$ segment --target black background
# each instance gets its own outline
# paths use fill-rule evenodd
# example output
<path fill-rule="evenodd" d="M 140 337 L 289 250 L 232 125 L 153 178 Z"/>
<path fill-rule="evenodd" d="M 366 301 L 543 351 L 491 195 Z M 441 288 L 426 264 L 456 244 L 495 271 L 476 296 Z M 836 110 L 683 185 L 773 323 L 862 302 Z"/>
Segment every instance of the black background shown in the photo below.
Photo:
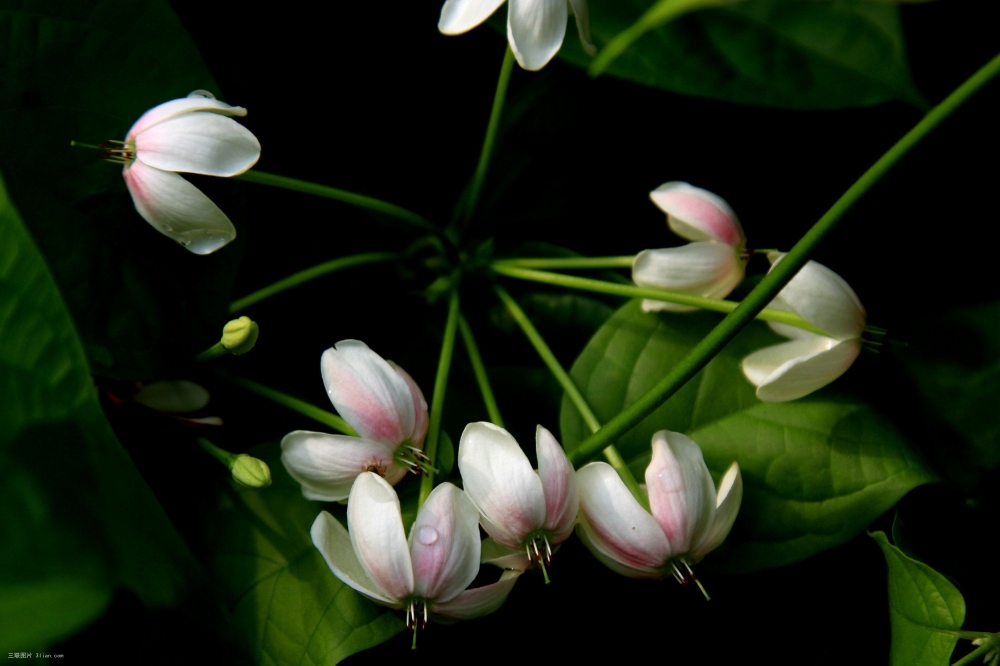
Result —
<path fill-rule="evenodd" d="M 921 117 L 921 110 L 903 103 L 829 112 L 792 112 L 683 97 L 606 77 L 595 80 L 557 59 L 539 74 L 515 69 L 497 151 L 471 235 L 476 239 L 495 237 L 497 252 L 509 252 L 525 240 L 547 241 L 595 257 L 675 244 L 647 193 L 666 180 L 686 180 L 722 195 L 738 212 L 752 247 L 790 247 L 850 184 Z M 457 38 L 436 32 L 440 1 L 285 3 L 269 6 L 177 0 L 171 3 L 196 41 L 228 102 L 249 108 L 245 123 L 264 145 L 260 169 L 373 195 L 447 223 L 477 160 L 505 44 L 502 35 L 485 26 Z M 883 557 L 874 542 L 863 536 L 800 564 L 754 575 L 705 577 L 714 598 L 707 604 L 696 590 L 625 579 L 603 568 L 573 539 L 558 553 L 547 588 L 536 574 L 524 575 L 504 607 L 490 618 L 428 629 L 414 654 L 404 633 L 348 663 L 396 660 L 502 663 L 619 658 L 671 663 L 886 664 L 890 637 Z M 998 114 L 1000 85 L 993 83 L 927 139 L 854 208 L 815 255 L 851 282 L 868 309 L 870 320 L 904 341 L 947 308 L 996 299 Z M 430 398 L 444 317 L 443 303 L 428 307 L 420 293 L 435 276 L 419 270 L 403 275 L 391 268 L 363 268 L 324 279 L 247 311 L 262 327 L 260 344 L 249 356 L 223 361 L 227 367 L 320 405 L 324 399 L 317 366 L 320 352 L 340 339 L 357 338 L 406 367 Z M 246 244 L 234 295 L 239 297 L 301 268 L 355 252 L 404 248 L 416 237 L 409 228 L 338 203 L 247 184 L 244 213 L 232 215 Z M 996 472 L 972 488 L 935 485 L 917 489 L 900 506 L 922 558 L 953 579 L 967 598 L 967 629 L 1000 630 L 994 552 L 986 547 L 997 522 Z M 246 663 L 249 659 L 188 613 L 147 610 L 122 592 L 102 620 L 51 651 L 79 659 L 132 663 Z M 1000 45 L 989 1 L 945 0 L 902 7 L 911 65 L 918 88 L 935 103 L 996 53 Z M 462 304 L 494 376 L 500 407 L 519 442 L 530 442 L 535 422 L 557 429 L 559 392 L 517 330 L 505 325 L 486 282 L 463 283 Z M 109 413 L 123 441 L 197 555 L 205 554 L 200 516 L 220 470 L 177 443 L 176 433 L 125 409 Z M 302 418 L 250 397 L 197 368 L 176 368 L 213 389 L 213 408 L 228 424 L 217 442 L 238 451 L 302 427 Z M 947 445 L 909 425 L 914 405 L 888 359 L 867 355 L 844 379 L 879 403 L 924 451 Z M 466 421 L 485 418 L 463 350 L 458 345 L 443 426 L 456 439 Z M 590 334 L 543 321 L 540 328 L 568 368 Z M 891 513 L 872 527 L 889 530 Z"/>

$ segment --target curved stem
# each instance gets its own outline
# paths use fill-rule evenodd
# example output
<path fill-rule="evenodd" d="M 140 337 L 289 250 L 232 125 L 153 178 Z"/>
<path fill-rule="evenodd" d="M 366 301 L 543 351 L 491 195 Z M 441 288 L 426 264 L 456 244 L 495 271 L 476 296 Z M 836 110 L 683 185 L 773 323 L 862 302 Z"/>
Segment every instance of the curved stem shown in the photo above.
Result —
<path fill-rule="evenodd" d="M 215 372 L 221 377 L 254 393 L 330 427 L 345 435 L 358 436 L 358 434 L 344 419 L 337 415 L 319 408 L 311 404 L 249 379 L 239 377 L 219 370 Z"/>
<path fill-rule="evenodd" d="M 441 233 L 440 229 L 424 217 L 405 208 L 368 196 L 303 180 L 255 170 L 251 170 L 233 178 L 238 180 L 271 186 L 314 195 L 339 201 L 387 215 L 405 222 L 429 232 L 437 234 Z"/>
<path fill-rule="evenodd" d="M 195 361 L 200 362 L 204 362 L 228 355 L 231 353 L 223 344 L 221 340 L 212 346 L 199 353 L 195 358 Z"/>
<path fill-rule="evenodd" d="M 988 642 L 978 647 L 972 652 L 952 664 L 951 666 L 966 666 L 971 664 L 979 658 L 984 656 L 991 651 L 997 649 L 997 647 L 991 643 Z"/>
<path fill-rule="evenodd" d="M 572 379 L 555 357 L 553 353 L 518 303 L 507 291 L 498 285 L 494 285 L 494 289 L 541 358 L 575 406 L 591 432 L 599 432 L 601 424 Z M 643 507 L 649 508 L 648 500 L 614 445 L 610 443 L 602 450 L 606 460 L 617 472 L 632 494 Z M 571 461 L 573 456 L 569 454 Z"/>
<path fill-rule="evenodd" d="M 232 302 L 229 308 L 229 313 L 234 313 L 269 297 L 307 282 L 332 272 L 356 266 L 391 261 L 398 258 L 399 254 L 388 252 L 371 252 L 337 258 L 298 272 Z"/>
<path fill-rule="evenodd" d="M 576 257 L 554 258 L 525 258 L 501 259 L 493 262 L 493 266 L 513 267 L 556 270 L 561 269 L 587 269 L 610 268 L 632 268 L 636 256 L 611 256 L 609 257 Z"/>
<path fill-rule="evenodd" d="M 205 438 L 197 437 L 196 440 L 201 448 L 225 465 L 228 469 L 232 469 L 234 463 L 239 455 L 231 453 L 220 448 Z"/>
<path fill-rule="evenodd" d="M 459 330 L 468 353 L 473 370 L 483 398 L 484 403 L 492 423 L 499 427 L 505 427 L 495 399 L 484 364 L 470 326 L 464 316 L 460 314 L 458 321 Z"/>
<path fill-rule="evenodd" d="M 454 347 L 459 316 L 459 299 L 457 289 L 453 288 L 450 296 L 449 307 L 435 381 L 429 418 L 428 430 L 424 445 L 424 451 L 434 465 L 439 436 L 444 400 Z M 421 480 L 417 509 L 421 508 L 434 487 L 434 472 L 429 469 Z"/>
<path fill-rule="evenodd" d="M 497 262 L 492 265 L 494 272 L 513 278 L 566 287 L 575 289 L 635 298 L 643 298 L 691 306 L 714 311 L 728 313 L 734 311 L 740 303 L 737 302 L 703 297 L 674 291 L 607 282 L 593 279 L 510 266 Z M 822 330 L 813 326 L 793 312 L 766 308 L 757 314 L 756 318 L 791 325 L 815 333 L 826 335 Z"/>
<path fill-rule="evenodd" d="M 850 187 L 733 311 L 729 314 L 649 391 L 615 417 L 599 431 L 580 444 L 569 456 L 576 466 L 593 457 L 614 440 L 633 428 L 688 382 L 746 326 L 751 322 L 794 276 L 805 263 L 813 250 L 835 227 L 849 209 L 891 169 L 905 154 L 1000 71 L 1000 55 L 997 55 L 933 109 L 912 129 L 894 145 Z"/>

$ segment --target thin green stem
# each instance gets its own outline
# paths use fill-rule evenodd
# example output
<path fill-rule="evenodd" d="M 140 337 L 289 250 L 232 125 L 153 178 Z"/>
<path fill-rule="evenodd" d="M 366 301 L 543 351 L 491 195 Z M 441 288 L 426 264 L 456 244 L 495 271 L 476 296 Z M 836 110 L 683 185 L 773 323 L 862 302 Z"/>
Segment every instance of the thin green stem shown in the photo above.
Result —
<path fill-rule="evenodd" d="M 221 377 L 244 388 L 249 391 L 299 413 L 349 436 L 358 436 L 357 432 L 340 416 L 324 410 L 304 401 L 252 380 L 230 374 L 221 370 L 216 373 Z"/>
<path fill-rule="evenodd" d="M 229 355 L 231 352 L 219 341 L 209 348 L 198 354 L 194 359 L 198 362 L 205 362 L 223 356 Z"/>
<path fill-rule="evenodd" d="M 441 233 L 440 229 L 424 217 L 405 208 L 368 196 L 303 180 L 255 170 L 251 170 L 233 178 L 238 180 L 271 186 L 314 195 L 339 201 L 387 215 L 435 234 Z"/>
<path fill-rule="evenodd" d="M 987 643 L 978 647 L 972 652 L 952 664 L 952 666 L 966 666 L 974 662 L 981 657 L 983 657 L 990 651 L 997 649 L 997 647 L 991 643 Z"/>
<path fill-rule="evenodd" d="M 609 257 L 576 257 L 554 258 L 525 258 L 503 259 L 493 262 L 493 266 L 513 267 L 556 270 L 561 269 L 588 269 L 611 268 L 631 268 L 634 262 L 635 256 L 611 256 Z"/>
<path fill-rule="evenodd" d="M 738 307 L 738 302 L 709 298 L 680 292 L 608 282 L 593 279 L 516 267 L 497 262 L 492 265 L 494 272 L 513 278 L 560 286 L 575 289 L 635 298 L 643 298 L 685 305 L 718 312 L 730 313 Z M 757 313 L 756 318 L 791 325 L 819 334 L 825 334 L 822 330 L 813 326 L 793 312 L 766 308 Z"/>
<path fill-rule="evenodd" d="M 199 445 L 208 453 L 225 465 L 227 469 L 231 469 L 235 461 L 238 456 L 222 449 L 216 446 L 208 440 L 199 436 L 196 440 Z"/>
<path fill-rule="evenodd" d="M 481 355 L 471 329 L 465 317 L 460 314 L 458 321 L 459 330 L 465 346 L 491 422 L 498 427 L 505 427 L 491 387 Z"/>
<path fill-rule="evenodd" d="M 912 129 L 894 145 L 850 187 L 733 311 L 729 314 L 649 391 L 612 419 L 599 431 L 580 444 L 569 456 L 576 466 L 594 457 L 612 441 L 618 439 L 649 415 L 688 382 L 744 328 L 755 318 L 805 264 L 813 250 L 835 227 L 849 209 L 869 190 L 914 146 L 1000 71 L 1000 54 L 977 72 L 933 109 Z"/>
<path fill-rule="evenodd" d="M 454 349 L 459 316 L 459 299 L 457 289 L 453 289 L 450 294 L 449 307 L 435 381 L 429 417 L 428 430 L 424 445 L 424 451 L 433 464 L 435 459 L 439 439 L 442 413 L 449 372 Z M 421 481 L 418 503 L 418 512 L 434 487 L 434 471 L 428 471 Z"/>
<path fill-rule="evenodd" d="M 391 261 L 398 258 L 399 254 L 388 252 L 370 252 L 343 257 L 328 261 L 293 274 L 270 285 L 232 302 L 229 308 L 230 313 L 234 313 L 269 297 L 327 274 L 344 269 L 357 266 Z"/>
<path fill-rule="evenodd" d="M 599 432 L 601 424 L 572 379 L 558 361 L 549 347 L 515 299 L 504 289 L 498 285 L 494 285 L 494 289 L 547 367 L 561 386 L 584 420 L 591 432 Z M 649 508 L 648 500 L 614 445 L 610 443 L 604 447 L 603 454 L 608 462 L 618 473 L 635 498 L 645 507 Z"/>
<path fill-rule="evenodd" d="M 498 80 L 491 112 L 480 155 L 469 190 L 465 208 L 466 219 L 471 218 L 476 207 L 490 162 L 499 126 L 507 90 L 515 61 L 514 55 L 508 44 Z"/>

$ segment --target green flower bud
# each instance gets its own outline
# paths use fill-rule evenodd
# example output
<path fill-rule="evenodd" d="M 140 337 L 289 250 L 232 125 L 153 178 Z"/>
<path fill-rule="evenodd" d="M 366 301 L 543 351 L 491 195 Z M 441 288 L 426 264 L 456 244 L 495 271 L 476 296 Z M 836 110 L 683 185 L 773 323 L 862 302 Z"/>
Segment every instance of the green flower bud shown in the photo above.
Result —
<path fill-rule="evenodd" d="M 269 468 L 264 462 L 258 459 L 244 454 L 240 454 L 236 458 L 231 468 L 233 480 L 245 486 L 253 488 L 262 488 L 271 485 L 271 476 Z"/>
<path fill-rule="evenodd" d="M 221 341 L 222 345 L 234 355 L 240 355 L 250 351 L 256 343 L 259 333 L 258 325 L 246 316 L 242 316 L 237 319 L 229 321 L 224 327 Z"/>

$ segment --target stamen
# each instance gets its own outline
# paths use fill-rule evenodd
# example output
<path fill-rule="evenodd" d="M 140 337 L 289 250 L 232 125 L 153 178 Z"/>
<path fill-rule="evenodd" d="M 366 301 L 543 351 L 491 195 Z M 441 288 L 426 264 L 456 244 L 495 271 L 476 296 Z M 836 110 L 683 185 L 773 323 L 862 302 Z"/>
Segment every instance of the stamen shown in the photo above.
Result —
<path fill-rule="evenodd" d="M 426 628 L 428 620 L 428 611 L 426 603 L 424 603 L 423 608 L 423 623 L 422 628 Z"/>
<path fill-rule="evenodd" d="M 552 552 L 550 544 L 546 535 L 543 537 L 544 541 L 547 555 L 547 562 L 551 563 L 552 556 Z"/>
<path fill-rule="evenodd" d="M 671 560 L 671 565 L 675 579 L 684 587 L 687 587 L 688 582 L 685 576 L 678 568 L 673 560 Z"/>
<path fill-rule="evenodd" d="M 539 565 L 542 570 L 545 584 L 550 584 L 550 580 L 547 571 L 545 563 L 542 559 L 539 559 Z"/>
<path fill-rule="evenodd" d="M 710 601 L 710 597 L 706 590 L 700 581 L 694 573 L 692 569 L 686 560 L 684 560 L 683 563 L 685 567 L 689 572 L 692 579 L 697 585 L 705 597 L 706 601 Z"/>

